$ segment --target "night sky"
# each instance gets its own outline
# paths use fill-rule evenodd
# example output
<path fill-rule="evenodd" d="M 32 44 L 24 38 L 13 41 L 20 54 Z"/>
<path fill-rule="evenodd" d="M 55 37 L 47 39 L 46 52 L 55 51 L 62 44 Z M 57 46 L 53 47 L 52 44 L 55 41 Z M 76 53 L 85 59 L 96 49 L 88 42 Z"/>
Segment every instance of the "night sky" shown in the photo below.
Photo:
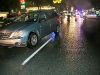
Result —
<path fill-rule="evenodd" d="M 64 3 L 66 3 L 66 2 L 70 4 L 68 5 L 74 5 L 78 8 L 83 9 L 88 9 L 94 7 L 99 7 L 100 9 L 100 0 L 63 0 Z M 0 0 L 0 11 L 8 11 L 12 9 L 16 9 L 16 8 L 20 7 L 19 1 L 20 2 L 19 0 Z M 47 3 L 51 1 L 47 0 L 48 1 L 45 0 L 39 0 L 44 3 L 40 3 L 42 4 L 46 4 L 45 3 L 43 2 L 47 2 L 46 5 Z M 33 0 L 26 0 L 29 1 L 35 1 Z M 34 0 L 37 2 L 38 2 L 38 1 Z"/>

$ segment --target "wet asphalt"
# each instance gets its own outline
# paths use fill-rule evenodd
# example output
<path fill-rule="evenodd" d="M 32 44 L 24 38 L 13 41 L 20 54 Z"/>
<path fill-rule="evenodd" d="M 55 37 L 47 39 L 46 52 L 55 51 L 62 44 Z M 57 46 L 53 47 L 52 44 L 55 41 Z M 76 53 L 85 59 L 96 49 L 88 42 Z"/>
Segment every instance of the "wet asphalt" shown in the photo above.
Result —
<path fill-rule="evenodd" d="M 60 31 L 59 36 L 55 36 L 55 34 L 53 33 L 45 37 L 39 42 L 38 46 L 33 49 L 26 48 L 9 48 L 0 46 L 0 75 L 100 75 L 100 37 L 100 25 L 98 20 L 94 19 L 87 19 L 87 20 L 83 22 L 83 19 L 78 17 L 77 21 L 74 20 L 74 16 L 71 20 L 71 22 L 67 22 L 65 18 L 64 20 L 63 18 Z M 39 52 L 27 63 L 23 66 L 21 65 L 24 60 L 37 50 L 40 46 L 46 42 L 49 38 L 52 38 L 52 40 Z"/>

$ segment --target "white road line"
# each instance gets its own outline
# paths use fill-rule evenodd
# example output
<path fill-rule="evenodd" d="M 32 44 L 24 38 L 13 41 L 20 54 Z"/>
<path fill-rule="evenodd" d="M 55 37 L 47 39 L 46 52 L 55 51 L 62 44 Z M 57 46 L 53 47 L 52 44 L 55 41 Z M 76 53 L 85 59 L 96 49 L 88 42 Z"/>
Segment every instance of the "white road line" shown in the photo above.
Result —
<path fill-rule="evenodd" d="M 23 62 L 21 65 L 23 66 L 30 60 L 32 59 L 30 58 L 33 58 L 44 46 L 52 40 L 52 38 L 51 38 L 47 41 L 39 48 L 31 55 L 24 61 Z"/>

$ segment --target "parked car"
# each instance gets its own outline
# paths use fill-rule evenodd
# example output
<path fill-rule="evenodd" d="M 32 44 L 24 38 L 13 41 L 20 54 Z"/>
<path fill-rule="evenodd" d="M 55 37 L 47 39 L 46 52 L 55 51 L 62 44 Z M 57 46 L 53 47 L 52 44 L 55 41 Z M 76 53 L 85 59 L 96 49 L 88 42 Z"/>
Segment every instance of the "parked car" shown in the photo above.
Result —
<path fill-rule="evenodd" d="M 2 17 L 0 17 L 0 28 L 4 22 L 4 18 Z"/>
<path fill-rule="evenodd" d="M 98 31 L 99 25 L 99 19 L 97 19 L 97 15 L 95 14 L 87 14 L 84 16 L 83 25 L 82 23 L 82 28 L 85 34 L 86 35 L 90 35 L 88 36 L 92 35 L 91 36 L 95 35 Z"/>
<path fill-rule="evenodd" d="M 52 32 L 53 32 L 57 35 L 59 34 L 60 28 L 60 23 L 58 14 L 55 11 L 51 10 L 37 10 L 39 11 L 35 11 L 23 14 L 18 17 L 14 20 L 14 22 L 8 24 L 1 27 L 0 28 L 0 45 L 4 46 L 13 47 L 24 47 L 33 48 L 37 45 L 39 40 L 43 37 L 50 34 Z"/>
<path fill-rule="evenodd" d="M 3 23 L 2 22 L 2 26 L 10 24 L 11 23 L 15 21 L 11 19 L 5 19 Z"/>
<path fill-rule="evenodd" d="M 95 14 L 87 14 L 86 13 L 85 18 L 96 19 L 97 17 L 97 15 Z"/>

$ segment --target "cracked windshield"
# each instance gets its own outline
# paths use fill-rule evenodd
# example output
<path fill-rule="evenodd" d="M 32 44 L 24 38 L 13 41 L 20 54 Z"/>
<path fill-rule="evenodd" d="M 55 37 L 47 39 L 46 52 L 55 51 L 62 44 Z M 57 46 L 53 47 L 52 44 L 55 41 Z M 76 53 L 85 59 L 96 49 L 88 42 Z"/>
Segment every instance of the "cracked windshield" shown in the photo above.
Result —
<path fill-rule="evenodd" d="M 100 75 L 100 0 L 0 0 L 0 75 Z"/>

